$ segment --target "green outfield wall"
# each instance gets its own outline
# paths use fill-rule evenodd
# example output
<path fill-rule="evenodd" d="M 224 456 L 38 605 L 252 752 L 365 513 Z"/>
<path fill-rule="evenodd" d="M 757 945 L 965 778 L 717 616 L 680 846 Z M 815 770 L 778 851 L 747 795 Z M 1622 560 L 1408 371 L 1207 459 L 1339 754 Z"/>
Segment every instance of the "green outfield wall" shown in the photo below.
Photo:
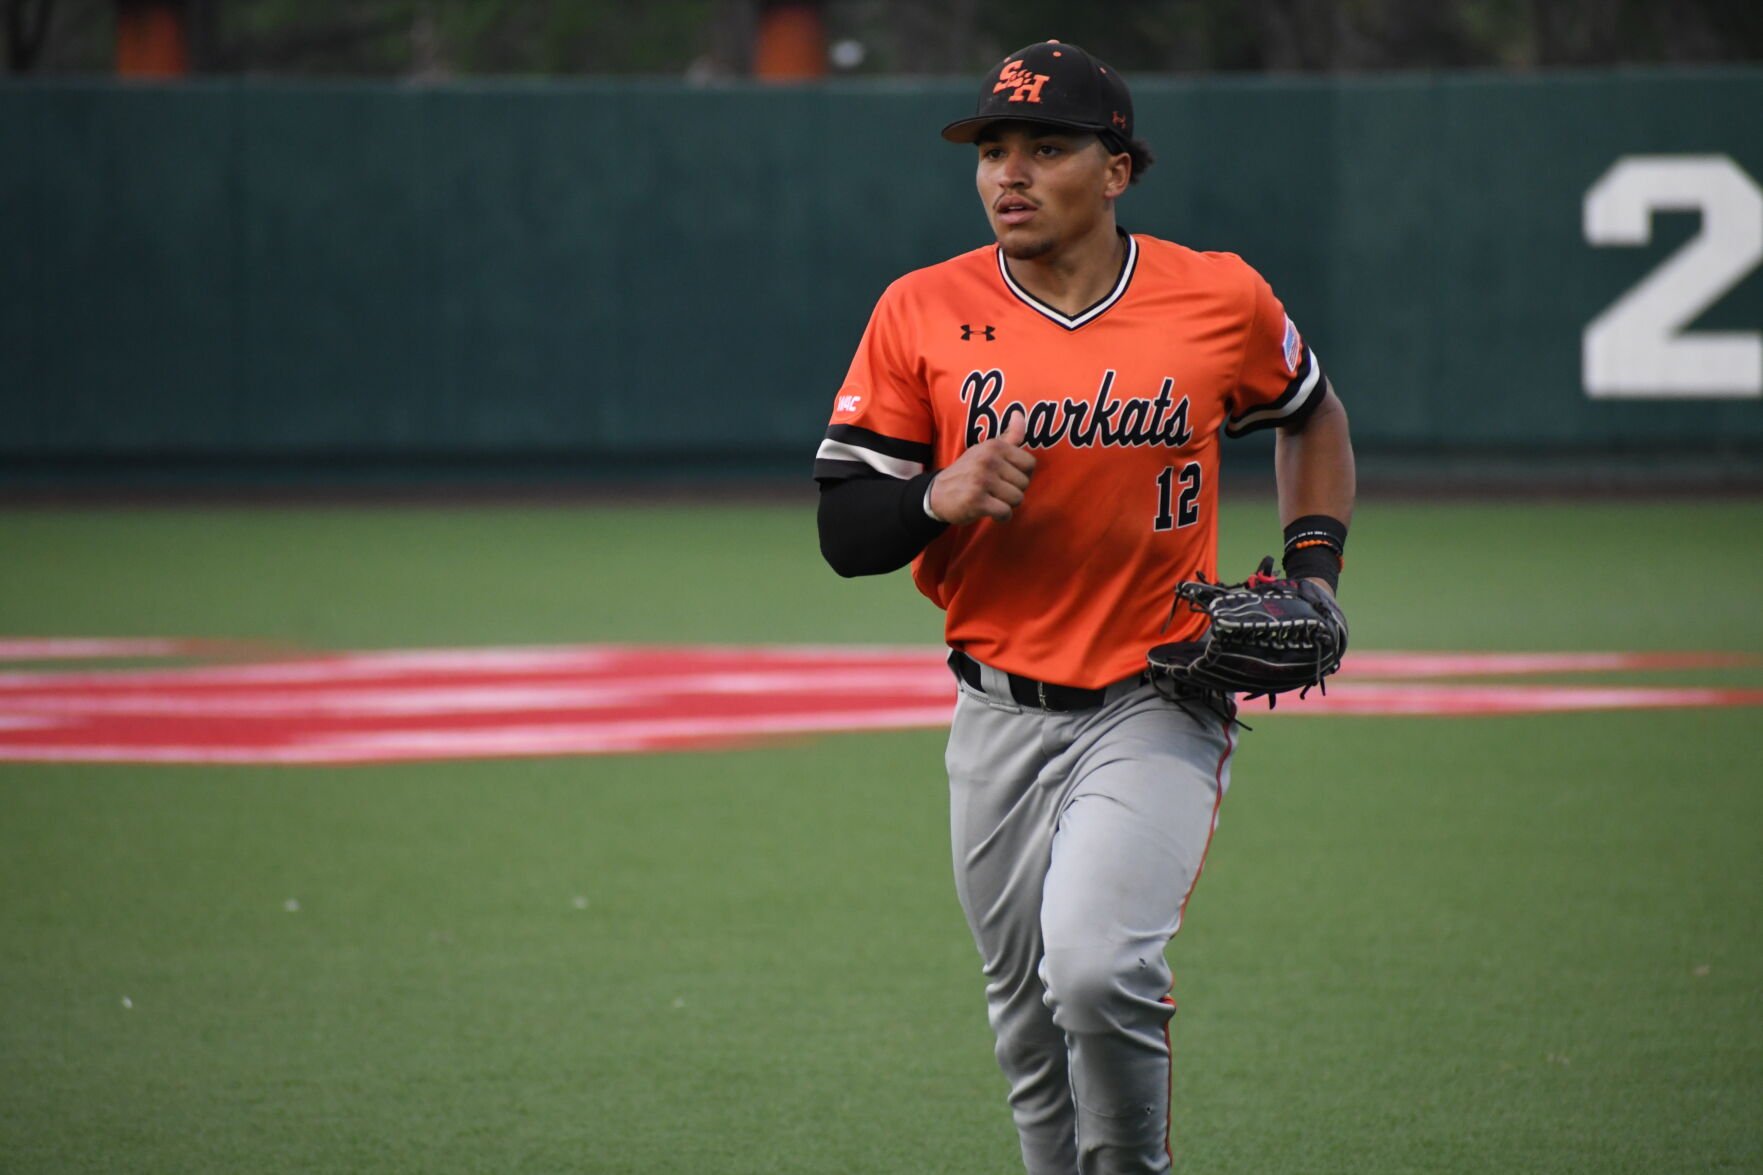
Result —
<path fill-rule="evenodd" d="M 0 463 L 13 470 L 194 460 L 550 462 L 585 469 L 668 461 L 760 465 L 809 456 L 868 310 L 889 279 L 987 240 L 966 150 L 942 143 L 935 129 L 971 104 L 968 84 L 873 83 L 775 89 L 646 83 L 505 82 L 437 87 L 206 82 L 186 85 L 4 84 L 0 98 Z M 1159 162 L 1119 206 L 1128 228 L 1243 255 L 1268 277 L 1335 377 L 1365 451 L 1652 456 L 1668 452 L 1750 463 L 1763 443 L 1763 70 L 1294 80 L 1137 80 L 1139 123 Z"/>

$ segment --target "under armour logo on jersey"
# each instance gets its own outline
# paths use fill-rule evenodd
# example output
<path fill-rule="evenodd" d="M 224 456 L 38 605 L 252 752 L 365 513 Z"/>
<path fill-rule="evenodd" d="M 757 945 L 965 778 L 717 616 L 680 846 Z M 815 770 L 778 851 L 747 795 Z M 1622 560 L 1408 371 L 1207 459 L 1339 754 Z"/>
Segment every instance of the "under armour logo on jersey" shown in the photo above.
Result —
<path fill-rule="evenodd" d="M 977 333 L 983 335 L 984 340 L 988 342 L 995 340 L 996 328 L 990 324 L 977 329 L 967 324 L 962 324 L 960 328 L 962 332 L 961 337 L 963 341 L 971 341 Z"/>
<path fill-rule="evenodd" d="M 1007 101 L 1041 103 L 1041 90 L 1050 75 L 1033 74 L 1018 60 L 1009 62 L 1001 69 L 998 80 L 993 89 L 993 93 L 1014 89 Z"/>

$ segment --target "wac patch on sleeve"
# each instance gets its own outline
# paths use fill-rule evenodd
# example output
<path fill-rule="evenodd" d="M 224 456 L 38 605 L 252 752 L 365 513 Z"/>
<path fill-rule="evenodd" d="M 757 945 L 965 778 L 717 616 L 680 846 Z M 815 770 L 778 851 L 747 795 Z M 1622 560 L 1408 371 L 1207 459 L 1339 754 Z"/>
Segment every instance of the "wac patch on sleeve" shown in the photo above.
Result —
<path fill-rule="evenodd" d="M 1288 314 L 1284 323 L 1283 355 L 1285 366 L 1289 374 L 1296 375 L 1302 348 L 1301 338 Z"/>

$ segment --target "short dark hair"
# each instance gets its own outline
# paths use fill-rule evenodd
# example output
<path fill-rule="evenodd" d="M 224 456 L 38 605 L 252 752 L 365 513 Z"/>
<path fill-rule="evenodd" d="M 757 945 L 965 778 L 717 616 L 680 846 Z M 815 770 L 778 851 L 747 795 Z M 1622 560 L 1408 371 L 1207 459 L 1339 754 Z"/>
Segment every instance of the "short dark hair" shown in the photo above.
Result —
<path fill-rule="evenodd" d="M 1097 134 L 1105 150 L 1112 154 L 1126 154 L 1130 157 L 1131 169 L 1129 183 L 1137 183 L 1145 171 L 1149 169 L 1156 159 L 1147 141 L 1136 138 L 1127 140 L 1109 131 L 1103 131 Z"/>

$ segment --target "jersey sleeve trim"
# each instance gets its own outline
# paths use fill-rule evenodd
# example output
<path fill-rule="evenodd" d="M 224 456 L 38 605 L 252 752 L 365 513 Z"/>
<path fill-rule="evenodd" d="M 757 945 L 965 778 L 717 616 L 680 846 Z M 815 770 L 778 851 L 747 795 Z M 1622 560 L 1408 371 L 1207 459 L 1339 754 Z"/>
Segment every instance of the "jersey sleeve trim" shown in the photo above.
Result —
<path fill-rule="evenodd" d="M 1291 426 L 1301 423 L 1325 396 L 1326 383 L 1320 362 L 1313 350 L 1306 346 L 1300 368 L 1280 396 L 1272 402 L 1255 406 L 1240 415 L 1231 417 L 1226 423 L 1225 432 L 1228 437 L 1237 437 L 1272 426 Z"/>
<path fill-rule="evenodd" d="M 933 452 L 930 444 L 891 437 L 854 425 L 834 424 L 829 427 L 815 458 L 814 477 L 821 481 L 839 480 L 857 476 L 872 476 L 877 473 L 893 478 L 908 479 L 923 473 L 932 460 Z"/>

